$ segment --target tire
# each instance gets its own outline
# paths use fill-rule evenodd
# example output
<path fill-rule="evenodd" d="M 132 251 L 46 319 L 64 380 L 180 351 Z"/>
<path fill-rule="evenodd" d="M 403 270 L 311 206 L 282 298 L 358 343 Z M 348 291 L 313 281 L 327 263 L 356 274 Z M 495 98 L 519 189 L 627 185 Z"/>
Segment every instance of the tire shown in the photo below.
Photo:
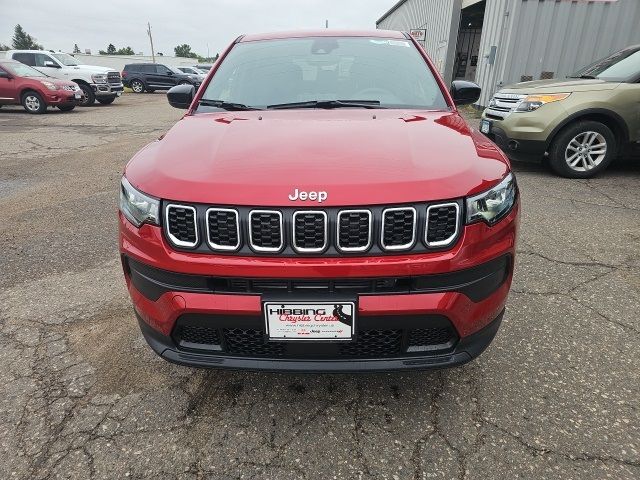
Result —
<path fill-rule="evenodd" d="M 135 79 L 130 82 L 130 87 L 133 91 L 135 93 L 142 93 L 145 91 L 145 87 L 142 81 L 138 80 L 139 79 Z"/>
<path fill-rule="evenodd" d="M 47 106 L 40 94 L 36 92 L 32 91 L 26 91 L 22 96 L 21 102 L 26 111 L 31 114 L 42 114 L 46 112 Z"/>
<path fill-rule="evenodd" d="M 75 105 L 66 105 L 62 106 L 58 106 L 57 108 L 62 111 L 65 112 L 72 111 L 75 107 Z"/>
<path fill-rule="evenodd" d="M 97 100 L 100 104 L 107 105 L 113 103 L 116 97 L 108 97 L 106 98 L 98 98 Z"/>
<path fill-rule="evenodd" d="M 92 89 L 88 84 L 84 83 L 79 83 L 79 86 L 83 92 L 83 98 L 78 104 L 83 107 L 93 105 L 95 101 L 95 95 Z"/>
<path fill-rule="evenodd" d="M 568 178 L 590 178 L 600 173 L 607 168 L 616 156 L 618 147 L 616 138 L 611 129 L 604 124 L 596 121 L 580 121 L 569 125 L 562 130 L 554 140 L 549 151 L 549 165 L 556 174 Z"/>

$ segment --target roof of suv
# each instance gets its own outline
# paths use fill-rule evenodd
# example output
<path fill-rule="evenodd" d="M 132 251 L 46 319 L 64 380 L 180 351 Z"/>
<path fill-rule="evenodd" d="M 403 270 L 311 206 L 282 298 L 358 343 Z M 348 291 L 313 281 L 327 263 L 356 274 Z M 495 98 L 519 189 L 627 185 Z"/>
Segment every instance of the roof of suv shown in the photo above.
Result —
<path fill-rule="evenodd" d="M 245 42 L 265 40 L 293 38 L 318 37 L 366 37 L 385 38 L 408 39 L 403 32 L 387 30 L 363 30 L 359 31 L 349 30 L 335 30 L 323 29 L 321 30 L 306 30 L 251 34 L 240 37 L 239 42 Z"/>

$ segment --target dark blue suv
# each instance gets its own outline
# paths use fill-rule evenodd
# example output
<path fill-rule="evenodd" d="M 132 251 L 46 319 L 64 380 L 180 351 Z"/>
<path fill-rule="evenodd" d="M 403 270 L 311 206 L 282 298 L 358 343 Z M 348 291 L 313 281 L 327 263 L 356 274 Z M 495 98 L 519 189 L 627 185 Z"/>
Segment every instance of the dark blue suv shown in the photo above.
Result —
<path fill-rule="evenodd" d="M 135 63 L 125 65 L 122 75 L 122 80 L 124 85 L 132 89 L 134 93 L 152 92 L 156 90 L 167 90 L 176 85 L 185 84 L 192 85 L 197 89 L 204 79 L 204 75 L 187 74 L 173 67 L 161 64 L 147 63 Z"/>

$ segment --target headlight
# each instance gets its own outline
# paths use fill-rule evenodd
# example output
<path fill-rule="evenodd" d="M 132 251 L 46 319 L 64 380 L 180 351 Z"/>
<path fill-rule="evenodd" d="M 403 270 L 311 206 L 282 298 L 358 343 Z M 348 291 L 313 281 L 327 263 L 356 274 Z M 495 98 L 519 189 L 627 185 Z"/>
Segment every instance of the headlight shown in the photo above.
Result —
<path fill-rule="evenodd" d="M 482 220 L 490 225 L 494 224 L 508 214 L 515 202 L 517 194 L 517 187 L 515 177 L 510 172 L 497 186 L 481 194 L 471 197 L 466 200 L 466 224 Z"/>
<path fill-rule="evenodd" d="M 145 223 L 159 225 L 159 207 L 160 203 L 158 199 L 149 196 L 137 190 L 127 180 L 123 175 L 121 182 L 120 199 L 120 210 L 129 221 L 137 227 Z"/>
<path fill-rule="evenodd" d="M 516 111 L 521 112 L 529 112 L 534 111 L 546 104 L 566 99 L 571 93 L 559 93 L 557 94 L 551 94 L 529 95 L 520 103 L 516 110 Z"/>
<path fill-rule="evenodd" d="M 91 77 L 94 83 L 106 83 L 107 81 L 107 75 L 105 74 L 95 74 L 91 76 Z"/>
<path fill-rule="evenodd" d="M 58 86 L 51 82 L 47 81 L 41 81 L 41 82 L 44 86 L 50 90 L 58 90 Z"/>

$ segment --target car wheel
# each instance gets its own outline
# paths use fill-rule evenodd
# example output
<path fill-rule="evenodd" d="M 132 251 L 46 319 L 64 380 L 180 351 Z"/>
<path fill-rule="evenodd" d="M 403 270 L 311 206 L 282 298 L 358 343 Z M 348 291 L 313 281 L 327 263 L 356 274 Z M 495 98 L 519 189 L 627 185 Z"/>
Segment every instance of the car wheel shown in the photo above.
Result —
<path fill-rule="evenodd" d="M 109 97 L 107 98 L 99 98 L 97 99 L 100 104 L 108 105 L 109 104 L 113 103 L 115 99 L 115 97 Z"/>
<path fill-rule="evenodd" d="M 65 105 L 63 106 L 58 106 L 57 108 L 64 112 L 71 111 L 75 108 L 75 105 Z"/>
<path fill-rule="evenodd" d="M 41 114 L 46 112 L 47 106 L 43 99 L 38 93 L 30 91 L 25 93 L 22 97 L 22 104 L 26 111 L 31 114 Z"/>
<path fill-rule="evenodd" d="M 95 100 L 95 95 L 92 89 L 88 84 L 80 83 L 79 86 L 83 92 L 83 96 L 79 103 L 80 106 L 90 106 L 94 104 Z"/>
<path fill-rule="evenodd" d="M 143 93 L 145 89 L 144 84 L 139 80 L 134 80 L 130 82 L 130 86 L 134 93 Z"/>
<path fill-rule="evenodd" d="M 589 178 L 603 171 L 613 160 L 617 151 L 617 144 L 615 136 L 609 127 L 597 121 L 582 121 L 577 123 L 570 125 L 560 132 L 554 141 L 549 152 L 549 164 L 554 172 L 561 176 L 569 178 Z"/>

